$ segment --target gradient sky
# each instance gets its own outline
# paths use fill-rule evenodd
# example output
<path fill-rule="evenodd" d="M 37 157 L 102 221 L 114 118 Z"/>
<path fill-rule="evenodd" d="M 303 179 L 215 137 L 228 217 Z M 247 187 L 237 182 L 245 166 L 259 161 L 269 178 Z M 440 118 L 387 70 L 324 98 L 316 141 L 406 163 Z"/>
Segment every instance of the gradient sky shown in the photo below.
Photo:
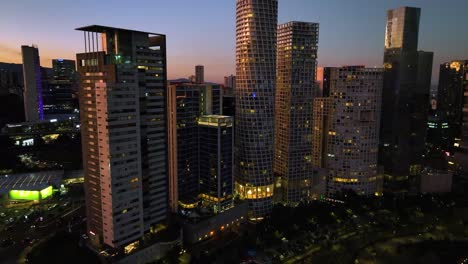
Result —
<path fill-rule="evenodd" d="M 205 64 L 205 80 L 221 82 L 224 76 L 235 73 L 235 0 L 114 0 L 110 1 L 84 0 L 13 0 L 2 2 L 0 10 L 0 62 L 21 62 L 20 45 L 33 43 L 39 46 L 42 66 L 50 66 L 52 58 L 62 58 L 75 59 L 75 53 L 84 51 L 83 34 L 73 29 L 84 25 L 98 24 L 167 34 L 168 72 L 169 78 L 186 77 L 194 73 L 194 64 Z M 386 10 L 402 6 L 413 6 L 422 8 L 419 42 L 419 49 L 435 52 L 433 82 L 437 81 L 439 63 L 455 59 L 468 59 L 468 33 L 466 29 L 468 22 L 468 0 L 279 0 L 279 24 L 290 20 L 320 22 L 319 50 L 318 61 L 320 66 L 335 66 L 356 64 L 371 66 L 382 66 L 385 26 Z"/>

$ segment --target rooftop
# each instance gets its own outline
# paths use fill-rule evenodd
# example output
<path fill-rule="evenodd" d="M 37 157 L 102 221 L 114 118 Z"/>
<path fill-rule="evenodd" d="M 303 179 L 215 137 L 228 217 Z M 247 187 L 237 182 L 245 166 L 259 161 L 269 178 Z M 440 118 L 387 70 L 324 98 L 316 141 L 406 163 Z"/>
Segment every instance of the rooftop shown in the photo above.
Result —
<path fill-rule="evenodd" d="M 128 29 L 118 28 L 106 26 L 98 25 L 90 25 L 88 26 L 87 26 L 76 28 L 76 30 L 89 32 L 104 33 L 110 31 L 129 31 L 133 32 L 146 34 L 151 35 L 165 36 L 164 34 L 147 32 L 134 30 Z"/>
<path fill-rule="evenodd" d="M 45 171 L 41 172 L 25 173 L 20 174 L 16 174 L 0 175 L 0 194 L 4 194 L 7 193 L 11 190 L 41 190 L 49 186 L 54 185 L 59 185 L 61 181 L 64 171 Z"/>

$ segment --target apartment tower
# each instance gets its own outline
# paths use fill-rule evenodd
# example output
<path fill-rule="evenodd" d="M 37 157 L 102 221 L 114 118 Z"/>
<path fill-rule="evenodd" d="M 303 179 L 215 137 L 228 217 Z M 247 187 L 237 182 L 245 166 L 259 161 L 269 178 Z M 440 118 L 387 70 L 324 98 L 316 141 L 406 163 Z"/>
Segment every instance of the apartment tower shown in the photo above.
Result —
<path fill-rule="evenodd" d="M 205 82 L 204 79 L 204 66 L 202 65 L 198 65 L 196 66 L 195 67 L 195 82 L 198 84 L 203 84 Z"/>
<path fill-rule="evenodd" d="M 278 26 L 277 47 L 277 71 L 275 110 L 275 147 L 274 172 L 277 179 L 277 185 L 282 187 L 275 189 L 275 196 L 280 196 L 281 201 L 294 206 L 301 201 L 306 201 L 310 198 L 313 176 L 312 154 L 313 114 L 313 100 L 317 89 L 316 82 L 317 48 L 319 27 L 318 23 L 296 22 L 290 22 Z"/>
<path fill-rule="evenodd" d="M 25 117 L 25 121 L 35 121 L 44 119 L 43 101 L 42 97 L 43 93 L 42 88 L 43 83 L 42 80 L 39 52 L 37 46 L 27 46 L 23 45 L 21 48 L 22 52 L 23 69 L 24 87 L 23 95 L 24 101 Z"/>
<path fill-rule="evenodd" d="M 98 246 L 106 245 L 115 248 L 120 248 L 141 238 L 143 234 L 165 219 L 168 211 L 168 197 L 166 99 L 166 35 L 95 25 L 77 28 L 84 33 L 85 53 L 77 54 L 78 71 L 80 76 L 80 86 L 79 90 L 84 171 L 85 175 L 85 190 L 87 217 L 87 229 L 90 239 Z"/>
<path fill-rule="evenodd" d="M 324 68 L 324 97 L 314 99 L 313 136 L 313 165 L 328 170 L 327 183 L 327 195 L 333 197 L 339 192 L 350 189 L 361 195 L 379 195 L 382 191 L 382 177 L 378 170 L 377 162 L 378 158 L 379 131 L 383 75 L 383 69 L 373 68 L 364 68 L 364 66 L 348 66 L 339 68 Z"/>
<path fill-rule="evenodd" d="M 274 115 L 276 56 L 276 38 L 278 7 L 278 0 L 236 0 L 236 88 L 235 145 L 235 188 L 240 197 L 248 201 L 250 210 L 249 218 L 254 221 L 263 219 L 264 216 L 271 212 L 274 181 L 273 167 Z"/>

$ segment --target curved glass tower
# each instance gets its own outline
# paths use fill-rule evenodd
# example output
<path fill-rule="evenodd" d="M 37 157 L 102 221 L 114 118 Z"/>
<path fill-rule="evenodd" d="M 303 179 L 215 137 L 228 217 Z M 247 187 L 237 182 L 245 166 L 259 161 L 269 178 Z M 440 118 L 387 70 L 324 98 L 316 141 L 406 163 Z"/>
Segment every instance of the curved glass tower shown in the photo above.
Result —
<path fill-rule="evenodd" d="M 241 197 L 249 202 L 251 220 L 260 220 L 271 211 L 274 181 L 273 170 L 274 111 L 275 89 L 276 47 L 276 40 L 278 0 L 237 0 L 236 19 L 236 99 L 235 170 L 235 181 L 236 191 Z"/>

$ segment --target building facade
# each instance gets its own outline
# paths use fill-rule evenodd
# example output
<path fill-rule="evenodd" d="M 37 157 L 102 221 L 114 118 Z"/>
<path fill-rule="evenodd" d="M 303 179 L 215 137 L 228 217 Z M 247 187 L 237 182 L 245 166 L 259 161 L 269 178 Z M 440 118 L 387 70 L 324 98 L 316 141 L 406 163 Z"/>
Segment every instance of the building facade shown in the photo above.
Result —
<path fill-rule="evenodd" d="M 199 155 L 200 139 L 200 135 L 198 122 L 200 117 L 206 115 L 220 115 L 222 111 L 222 88 L 218 85 L 205 85 L 189 83 L 175 83 L 170 85 L 169 90 L 169 110 L 172 114 L 169 118 L 169 147 L 172 154 L 170 156 L 170 177 L 177 185 L 177 194 L 174 194 L 174 200 L 173 209 L 175 212 L 177 207 L 188 208 L 192 208 L 196 207 L 199 201 L 200 188 L 199 184 L 200 176 L 200 164 L 204 159 Z"/>
<path fill-rule="evenodd" d="M 202 65 L 198 65 L 196 66 L 195 67 L 195 83 L 199 84 L 203 84 L 205 82 L 204 77 L 204 66 Z"/>
<path fill-rule="evenodd" d="M 44 112 L 48 119 L 65 119 L 74 118 L 77 116 L 78 102 L 75 94 L 77 87 L 77 79 L 75 65 L 75 61 L 71 60 L 55 59 L 52 62 L 52 75 L 48 81 L 44 86 Z"/>
<path fill-rule="evenodd" d="M 22 54 L 23 68 L 24 88 L 23 97 L 24 101 L 25 117 L 25 121 L 35 121 L 44 119 L 43 100 L 42 96 L 43 92 L 42 86 L 43 86 L 40 63 L 39 52 L 37 46 L 21 46 Z"/>
<path fill-rule="evenodd" d="M 200 195 L 203 206 L 211 207 L 215 213 L 223 212 L 233 207 L 233 167 L 234 157 L 233 153 L 234 145 L 233 117 L 217 115 L 206 115 L 199 118 L 198 122 L 199 132 L 199 137 L 200 176 L 199 180 L 200 184 Z"/>
<path fill-rule="evenodd" d="M 234 95 L 234 93 L 236 86 L 236 76 L 235 76 L 231 74 L 230 76 L 225 76 L 224 79 L 224 88 L 225 94 L 230 94 Z"/>
<path fill-rule="evenodd" d="M 433 53 L 427 52 L 417 52 L 420 14 L 420 8 L 402 7 L 388 11 L 387 18 L 385 41 L 384 64 L 385 68 L 380 139 L 380 164 L 384 166 L 385 172 L 395 179 L 404 179 L 412 175 L 416 175 L 421 171 L 425 146 L 426 129 L 429 100 L 432 60 Z"/>
<path fill-rule="evenodd" d="M 439 82 L 437 100 L 437 108 L 444 116 L 449 128 L 449 132 L 447 140 L 447 150 L 454 150 L 454 143 L 461 138 L 463 122 L 464 92 L 468 90 L 468 60 L 458 60 L 444 63 L 440 65 Z"/>
<path fill-rule="evenodd" d="M 76 29 L 83 32 L 85 39 L 85 53 L 77 54 L 78 70 L 80 77 L 80 99 L 83 160 L 87 217 L 87 231 L 92 242 L 97 246 L 108 246 L 114 248 L 120 248 L 141 238 L 145 232 L 151 231 L 155 225 L 166 219 L 168 210 L 167 138 L 166 89 L 166 40 L 165 35 L 94 25 Z"/>
<path fill-rule="evenodd" d="M 319 25 L 315 23 L 299 22 L 290 22 L 278 26 L 277 47 L 277 71 L 275 110 L 275 145 L 274 172 L 277 179 L 277 187 L 275 191 L 275 196 L 280 195 L 283 202 L 293 205 L 310 199 L 314 168 L 312 164 L 313 102 L 317 87 L 316 82 L 317 49 Z"/>
<path fill-rule="evenodd" d="M 0 63 L 0 96 L 11 94 L 20 95 L 22 98 L 23 94 L 23 72 L 22 65 L 20 64 Z"/>
<path fill-rule="evenodd" d="M 65 80 L 70 82 L 71 83 L 75 82 L 77 78 L 76 73 L 76 67 L 75 62 L 74 60 L 60 59 L 53 59 L 52 61 L 53 77 L 54 80 Z"/>
<path fill-rule="evenodd" d="M 328 170 L 327 181 L 327 195 L 332 197 L 345 190 L 350 189 L 359 194 L 368 195 L 380 194 L 382 190 L 382 176 L 379 171 L 377 163 L 378 157 L 379 130 L 383 77 L 383 70 L 376 68 L 364 68 L 364 66 L 349 66 L 338 68 L 324 68 L 324 86 L 329 88 L 322 98 L 314 99 L 313 136 L 313 153 L 312 160 L 314 166 Z"/>
<path fill-rule="evenodd" d="M 276 35 L 278 15 L 278 0 L 236 0 L 236 76 L 235 157 L 235 188 L 240 197 L 248 201 L 250 209 L 250 220 L 260 220 L 272 210 L 274 179 L 273 169 L 274 113 L 274 106 L 276 67 Z"/>

